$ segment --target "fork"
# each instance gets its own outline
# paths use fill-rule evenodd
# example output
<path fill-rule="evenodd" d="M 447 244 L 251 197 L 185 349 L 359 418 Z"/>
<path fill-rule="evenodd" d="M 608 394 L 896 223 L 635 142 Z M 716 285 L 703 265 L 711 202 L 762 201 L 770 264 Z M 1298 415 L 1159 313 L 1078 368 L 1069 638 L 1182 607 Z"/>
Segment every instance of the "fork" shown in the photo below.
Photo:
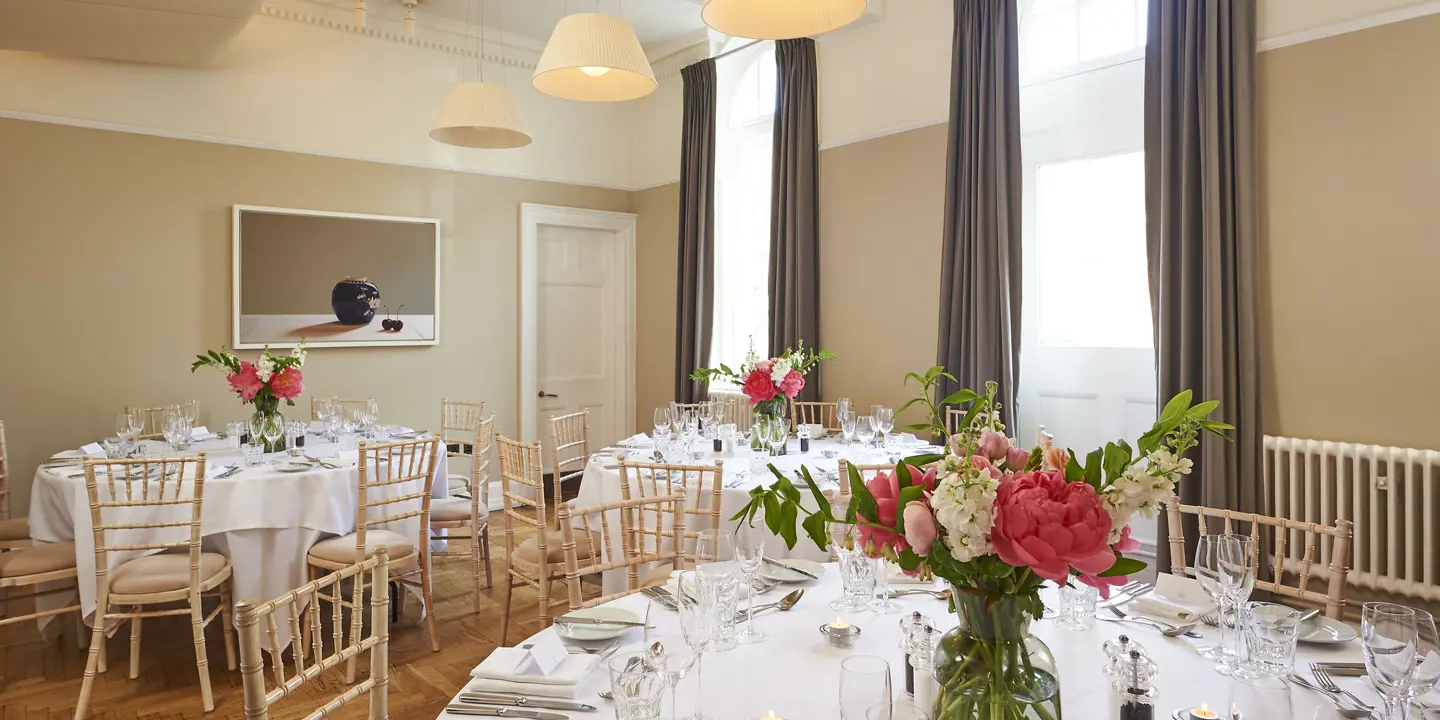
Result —
<path fill-rule="evenodd" d="M 1369 705 L 1349 691 L 1339 686 L 1329 674 L 1328 671 L 1317 663 L 1311 663 L 1311 670 L 1319 685 L 1326 690 L 1335 693 L 1341 693 L 1348 697 L 1360 707 L 1367 710 L 1374 710 L 1373 706 Z"/>

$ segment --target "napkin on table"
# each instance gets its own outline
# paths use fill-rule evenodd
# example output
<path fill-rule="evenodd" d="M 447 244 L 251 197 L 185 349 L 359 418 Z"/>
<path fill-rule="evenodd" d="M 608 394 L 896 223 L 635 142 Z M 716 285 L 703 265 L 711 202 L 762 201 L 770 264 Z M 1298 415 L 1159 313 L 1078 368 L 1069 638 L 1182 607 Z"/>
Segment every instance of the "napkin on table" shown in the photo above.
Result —
<path fill-rule="evenodd" d="M 471 671 L 472 679 L 466 689 L 473 692 L 494 692 L 518 694 L 527 696 L 572 699 L 579 697 L 581 688 L 601 661 L 599 655 L 583 654 L 570 654 L 548 675 L 541 675 L 528 658 L 517 672 L 512 654 L 501 652 L 509 650 L 525 652 L 516 648 L 499 648 Z"/>
<path fill-rule="evenodd" d="M 1196 580 L 1165 573 L 1157 575 L 1154 590 L 1133 600 L 1125 608 L 1131 612 L 1173 620 L 1192 621 L 1216 609 L 1214 603 Z"/>
<path fill-rule="evenodd" d="M 619 444 L 639 445 L 648 444 L 653 444 L 653 442 L 647 433 L 639 433 L 622 440 Z"/>

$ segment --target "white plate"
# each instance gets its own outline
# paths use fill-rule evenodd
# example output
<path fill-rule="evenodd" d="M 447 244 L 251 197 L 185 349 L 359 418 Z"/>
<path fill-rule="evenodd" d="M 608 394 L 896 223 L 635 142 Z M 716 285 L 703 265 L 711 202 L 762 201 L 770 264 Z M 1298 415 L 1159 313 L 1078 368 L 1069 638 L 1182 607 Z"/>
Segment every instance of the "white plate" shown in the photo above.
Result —
<path fill-rule="evenodd" d="M 1299 642 L 1314 644 L 1337 644 L 1352 641 L 1358 636 L 1354 628 L 1343 622 L 1331 619 L 1322 615 L 1309 620 L 1300 627 L 1297 638 Z"/>
<path fill-rule="evenodd" d="M 564 638 L 580 641 L 589 641 L 606 640 L 618 637 L 635 628 L 629 626 L 572 624 L 568 623 L 554 623 L 555 630 Z M 641 622 L 642 618 L 634 613 L 620 608 L 602 606 L 570 612 L 568 616 L 632 622 Z"/>
<path fill-rule="evenodd" d="M 812 579 L 800 573 L 791 571 L 768 563 L 763 563 L 757 573 L 760 577 L 784 583 L 792 583 L 805 582 Z M 791 558 L 777 561 L 788 565 L 808 571 L 818 576 L 822 576 L 826 568 L 824 564 L 804 559 Z"/>
<path fill-rule="evenodd" d="M 293 462 L 285 462 L 275 466 L 275 469 L 280 472 L 293 473 L 302 472 L 311 469 L 315 466 L 309 463 Z"/>

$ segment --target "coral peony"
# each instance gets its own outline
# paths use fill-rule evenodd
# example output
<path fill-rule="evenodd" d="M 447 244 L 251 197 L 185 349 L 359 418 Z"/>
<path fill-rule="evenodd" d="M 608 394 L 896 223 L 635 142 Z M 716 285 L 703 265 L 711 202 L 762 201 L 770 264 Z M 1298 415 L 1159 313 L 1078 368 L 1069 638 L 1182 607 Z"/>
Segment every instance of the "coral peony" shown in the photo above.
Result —
<path fill-rule="evenodd" d="M 792 399 L 796 397 L 806 384 L 804 378 L 798 371 L 791 369 L 784 377 L 778 385 L 778 389 L 788 398 Z"/>
<path fill-rule="evenodd" d="M 240 366 L 240 371 L 227 376 L 230 385 L 243 402 L 251 402 L 263 388 L 265 384 L 259 379 L 257 367 L 248 361 L 241 361 Z"/>
<path fill-rule="evenodd" d="M 876 501 L 879 518 L 859 517 L 863 520 L 891 527 L 895 526 L 897 513 L 902 511 L 898 506 L 900 489 L 894 473 L 880 471 L 865 485 Z M 861 545 L 869 552 L 876 552 L 888 547 L 896 553 L 910 546 L 906 539 L 890 530 L 862 525 L 858 529 Z M 919 477 L 916 469 L 906 465 L 912 485 L 923 485 L 928 493 L 935 489 L 937 470 L 933 467 Z"/>
<path fill-rule="evenodd" d="M 1138 551 L 1141 547 L 1141 543 L 1131 537 L 1131 527 L 1128 524 L 1121 529 L 1119 538 L 1116 542 L 1112 543 L 1112 549 L 1117 552 L 1124 553 Z"/>
<path fill-rule="evenodd" d="M 271 391 L 279 398 L 283 400 L 292 400 L 303 392 L 303 376 L 299 369 L 292 367 L 283 370 L 273 376 L 269 383 Z"/>
<path fill-rule="evenodd" d="M 768 370 L 757 368 L 747 377 L 742 390 L 750 399 L 752 406 L 774 399 L 777 395 L 778 389 L 771 379 Z"/>
<path fill-rule="evenodd" d="M 985 431 L 981 436 L 979 442 L 979 453 L 993 460 L 998 460 L 1005 457 L 1010 447 L 1009 440 L 1003 434 L 992 431 Z"/>
<path fill-rule="evenodd" d="M 1010 448 L 1005 455 L 1005 467 L 1007 471 L 1012 473 L 1022 471 L 1029 459 L 1029 453 L 1022 448 Z"/>
<path fill-rule="evenodd" d="M 905 524 L 905 540 L 916 553 L 923 557 L 928 556 L 938 533 L 936 522 L 930 508 L 923 502 L 911 502 L 904 508 L 903 513 Z"/>
<path fill-rule="evenodd" d="M 1015 474 L 999 485 L 996 502 L 996 516 L 991 538 L 997 554 L 1005 563 L 1018 567 L 1030 567 L 1037 575 L 1063 584 L 1068 580 L 1071 566 L 1082 573 L 1097 575 L 1113 566 L 1115 557 L 1107 542 L 1113 522 L 1092 487 L 1083 482 L 1067 483 L 1062 473 L 1055 471 L 1032 472 Z"/>

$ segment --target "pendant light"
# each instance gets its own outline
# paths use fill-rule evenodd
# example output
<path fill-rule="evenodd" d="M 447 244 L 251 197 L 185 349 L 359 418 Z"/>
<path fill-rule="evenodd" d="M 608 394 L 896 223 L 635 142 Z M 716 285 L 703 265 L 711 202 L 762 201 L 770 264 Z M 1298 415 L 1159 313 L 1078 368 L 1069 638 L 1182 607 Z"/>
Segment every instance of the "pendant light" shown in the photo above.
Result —
<path fill-rule="evenodd" d="M 702 10 L 702 18 L 707 26 L 726 35 L 756 39 L 789 39 L 812 36 L 835 30 L 853 22 L 862 16 L 866 9 L 867 0 L 747 0 L 707 0 Z"/>
<path fill-rule="evenodd" d="M 477 43 L 476 60 L 478 82 L 461 82 L 451 89 L 429 134 L 433 140 L 455 146 L 485 149 L 508 149 L 529 145 L 532 141 L 512 93 L 503 83 L 498 85 L 484 82 L 483 68 L 484 58 L 484 0 L 481 0 L 480 35 Z M 501 18 L 502 46 L 502 69 L 505 63 L 503 37 L 503 13 Z"/>
<path fill-rule="evenodd" d="M 533 78 L 533 85 L 540 92 L 563 99 L 588 102 L 616 102 L 632 100 L 648 95 L 659 86 L 642 47 L 631 26 L 623 18 L 595 12 L 565 15 L 557 24 L 539 60 Z"/>

